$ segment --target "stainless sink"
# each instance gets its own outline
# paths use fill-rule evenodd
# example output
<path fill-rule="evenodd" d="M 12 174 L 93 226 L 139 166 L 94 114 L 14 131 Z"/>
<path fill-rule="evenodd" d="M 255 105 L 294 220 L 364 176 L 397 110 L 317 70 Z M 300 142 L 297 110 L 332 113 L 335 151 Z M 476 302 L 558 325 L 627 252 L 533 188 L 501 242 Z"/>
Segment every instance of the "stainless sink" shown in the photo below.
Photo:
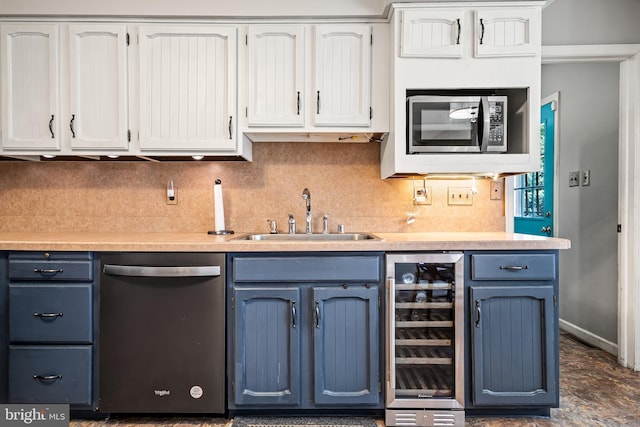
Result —
<path fill-rule="evenodd" d="M 375 240 L 382 240 L 378 237 L 369 233 L 352 233 L 330 234 L 306 234 L 302 233 L 298 234 L 286 234 L 250 234 L 242 235 L 233 239 L 234 240 L 259 241 L 352 241 Z"/>

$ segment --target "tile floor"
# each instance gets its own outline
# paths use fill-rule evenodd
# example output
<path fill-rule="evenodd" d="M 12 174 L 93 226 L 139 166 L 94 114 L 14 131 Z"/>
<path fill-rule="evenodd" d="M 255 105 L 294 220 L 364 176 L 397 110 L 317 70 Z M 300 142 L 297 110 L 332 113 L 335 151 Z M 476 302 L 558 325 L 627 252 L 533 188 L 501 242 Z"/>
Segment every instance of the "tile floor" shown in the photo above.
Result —
<path fill-rule="evenodd" d="M 560 339 L 560 408 L 551 410 L 551 418 L 475 418 L 467 417 L 467 427 L 574 427 L 592 426 L 605 427 L 640 426 L 640 373 L 619 366 L 615 357 L 601 350 L 586 345 L 563 333 Z M 158 425 L 165 427 L 232 427 L 232 420 L 199 417 L 186 419 L 156 419 L 152 418 L 96 420 L 72 420 L 69 427 L 100 427 L 107 426 L 130 427 Z M 383 425 L 381 420 L 377 425 Z"/>

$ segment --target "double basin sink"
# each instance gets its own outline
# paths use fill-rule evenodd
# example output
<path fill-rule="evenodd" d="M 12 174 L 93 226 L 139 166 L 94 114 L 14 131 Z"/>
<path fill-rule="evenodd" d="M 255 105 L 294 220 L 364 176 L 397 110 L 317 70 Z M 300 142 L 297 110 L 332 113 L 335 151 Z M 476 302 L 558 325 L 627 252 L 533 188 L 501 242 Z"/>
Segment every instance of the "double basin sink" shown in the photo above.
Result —
<path fill-rule="evenodd" d="M 330 241 L 355 241 L 378 240 L 382 240 L 378 237 L 369 233 L 352 233 L 324 234 L 326 233 L 310 234 L 303 233 L 297 234 L 246 234 L 235 238 L 232 240 L 257 241 Z"/>

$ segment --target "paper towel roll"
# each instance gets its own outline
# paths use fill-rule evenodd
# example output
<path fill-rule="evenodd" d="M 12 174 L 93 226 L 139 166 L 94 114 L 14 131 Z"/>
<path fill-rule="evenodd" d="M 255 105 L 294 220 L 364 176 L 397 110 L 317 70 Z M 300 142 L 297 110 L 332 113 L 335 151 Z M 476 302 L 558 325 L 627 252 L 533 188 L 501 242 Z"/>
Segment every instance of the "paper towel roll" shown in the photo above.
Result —
<path fill-rule="evenodd" d="M 216 232 L 225 231 L 224 207 L 223 202 L 222 188 L 221 181 L 217 179 L 214 186 L 214 228 Z"/>

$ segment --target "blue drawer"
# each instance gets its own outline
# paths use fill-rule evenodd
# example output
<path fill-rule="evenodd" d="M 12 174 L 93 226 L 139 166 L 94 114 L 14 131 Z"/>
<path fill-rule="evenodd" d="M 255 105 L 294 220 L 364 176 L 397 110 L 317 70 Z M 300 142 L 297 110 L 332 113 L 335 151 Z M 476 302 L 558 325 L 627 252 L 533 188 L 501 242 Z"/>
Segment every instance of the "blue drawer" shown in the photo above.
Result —
<path fill-rule="evenodd" d="M 74 343 L 92 343 L 92 302 L 92 284 L 72 285 L 36 285 L 30 284 L 20 285 L 10 284 L 9 289 L 9 336 L 11 342 Z"/>
<path fill-rule="evenodd" d="M 238 282 L 288 282 L 315 281 L 319 282 L 350 281 L 376 282 L 381 279 L 380 256 L 332 256 L 280 257 L 274 256 L 262 257 L 242 256 L 233 259 L 233 281 Z"/>
<path fill-rule="evenodd" d="M 92 403 L 91 346 L 11 346 L 9 350 L 9 385 L 8 390 L 10 403 L 62 403 L 87 405 Z"/>
<path fill-rule="evenodd" d="M 550 253 L 542 254 L 527 254 L 506 253 L 502 254 L 475 254 L 471 256 L 472 265 L 471 268 L 473 280 L 555 280 L 557 272 L 556 256 Z"/>
<path fill-rule="evenodd" d="M 17 259 L 10 257 L 9 262 L 9 279 L 12 281 L 92 281 L 93 277 L 93 266 L 92 261 L 74 260 L 47 260 Z"/>

